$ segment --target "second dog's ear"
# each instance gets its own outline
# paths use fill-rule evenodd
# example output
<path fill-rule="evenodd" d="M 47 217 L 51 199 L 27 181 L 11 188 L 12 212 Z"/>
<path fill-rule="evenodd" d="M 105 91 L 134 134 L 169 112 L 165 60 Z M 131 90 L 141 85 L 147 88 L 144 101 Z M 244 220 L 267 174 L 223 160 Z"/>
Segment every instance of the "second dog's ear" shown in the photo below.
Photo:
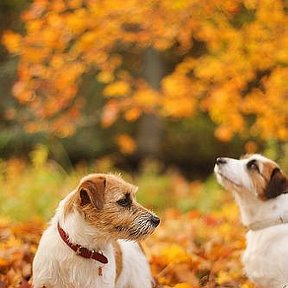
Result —
<path fill-rule="evenodd" d="M 96 177 L 92 180 L 88 180 L 82 183 L 79 188 L 80 201 L 80 205 L 83 206 L 88 204 L 91 203 L 99 210 L 103 208 L 104 202 L 104 195 L 106 183 L 106 181 L 105 177 L 99 176 L 100 177 Z"/>
<path fill-rule="evenodd" d="M 282 194 L 288 193 L 288 180 L 286 176 L 282 173 L 280 169 L 276 168 L 275 168 L 272 173 L 271 178 L 266 188 L 265 193 L 266 199 L 269 199 L 274 198 Z"/>

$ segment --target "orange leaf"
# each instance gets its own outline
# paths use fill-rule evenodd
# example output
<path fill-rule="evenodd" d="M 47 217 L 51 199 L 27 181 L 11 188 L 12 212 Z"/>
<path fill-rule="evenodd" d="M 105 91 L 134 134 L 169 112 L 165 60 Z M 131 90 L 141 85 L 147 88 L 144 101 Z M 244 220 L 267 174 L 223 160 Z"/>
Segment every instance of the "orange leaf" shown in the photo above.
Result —
<path fill-rule="evenodd" d="M 136 149 L 136 145 L 134 139 L 133 139 L 127 134 L 121 134 L 116 137 L 116 141 L 119 147 L 120 151 L 124 154 L 132 154 Z"/>

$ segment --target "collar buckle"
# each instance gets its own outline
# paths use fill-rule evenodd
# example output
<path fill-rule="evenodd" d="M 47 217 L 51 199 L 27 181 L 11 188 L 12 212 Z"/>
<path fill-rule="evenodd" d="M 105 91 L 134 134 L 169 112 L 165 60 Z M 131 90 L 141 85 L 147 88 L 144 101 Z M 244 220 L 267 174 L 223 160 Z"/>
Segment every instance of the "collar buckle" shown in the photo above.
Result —
<path fill-rule="evenodd" d="M 77 255 L 81 255 L 82 251 L 82 249 L 83 247 L 79 245 L 76 250 L 75 252 Z"/>

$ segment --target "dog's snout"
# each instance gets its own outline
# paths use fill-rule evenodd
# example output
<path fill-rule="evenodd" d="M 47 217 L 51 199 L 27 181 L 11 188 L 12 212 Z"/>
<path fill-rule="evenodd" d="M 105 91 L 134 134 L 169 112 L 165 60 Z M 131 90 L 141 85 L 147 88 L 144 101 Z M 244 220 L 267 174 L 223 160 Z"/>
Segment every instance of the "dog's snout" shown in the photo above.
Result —
<path fill-rule="evenodd" d="M 216 159 L 216 164 L 219 165 L 228 163 L 227 162 L 227 160 L 225 158 L 219 157 Z"/>
<path fill-rule="evenodd" d="M 153 214 L 150 218 L 150 222 L 156 227 L 158 226 L 160 222 L 160 218 L 154 215 Z"/>

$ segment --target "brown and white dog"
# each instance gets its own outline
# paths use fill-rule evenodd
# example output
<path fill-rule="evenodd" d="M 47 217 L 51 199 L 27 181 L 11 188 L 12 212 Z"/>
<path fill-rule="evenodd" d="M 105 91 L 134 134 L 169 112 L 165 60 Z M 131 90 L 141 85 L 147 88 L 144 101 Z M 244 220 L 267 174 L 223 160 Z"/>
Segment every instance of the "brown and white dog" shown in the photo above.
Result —
<path fill-rule="evenodd" d="M 243 261 L 247 275 L 252 281 L 260 287 L 271 288 L 281 288 L 288 287 L 288 184 L 288 180 L 276 163 L 258 154 L 246 156 L 239 160 L 228 158 L 217 158 L 214 170 L 216 174 L 218 182 L 223 185 L 226 189 L 231 190 L 239 207 L 243 224 L 249 229 L 246 235 L 247 247 L 243 256 Z"/>
<path fill-rule="evenodd" d="M 42 236 L 33 264 L 33 287 L 38 288 L 49 288 L 53 287 L 62 288 L 115 288 L 151 288 L 153 283 L 148 261 L 136 241 L 143 239 L 153 232 L 160 221 L 157 216 L 137 203 L 135 199 L 136 187 L 126 182 L 118 176 L 108 174 L 91 174 L 81 180 L 79 186 L 61 201 L 49 226 Z M 118 239 L 133 240 L 126 241 Z"/>

